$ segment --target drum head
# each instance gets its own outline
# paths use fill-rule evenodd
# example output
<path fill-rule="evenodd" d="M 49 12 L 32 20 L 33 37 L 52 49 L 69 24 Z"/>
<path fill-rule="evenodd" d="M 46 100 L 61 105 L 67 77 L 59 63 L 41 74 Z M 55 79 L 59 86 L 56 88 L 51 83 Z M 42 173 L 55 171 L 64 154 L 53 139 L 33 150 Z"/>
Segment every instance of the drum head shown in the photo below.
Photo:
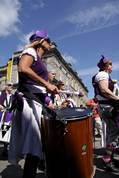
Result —
<path fill-rule="evenodd" d="M 88 108 L 87 109 L 83 109 L 78 107 L 72 107 L 74 108 L 69 108 L 57 109 L 56 112 L 56 120 L 71 120 L 84 119 L 92 115 L 92 110 Z"/>

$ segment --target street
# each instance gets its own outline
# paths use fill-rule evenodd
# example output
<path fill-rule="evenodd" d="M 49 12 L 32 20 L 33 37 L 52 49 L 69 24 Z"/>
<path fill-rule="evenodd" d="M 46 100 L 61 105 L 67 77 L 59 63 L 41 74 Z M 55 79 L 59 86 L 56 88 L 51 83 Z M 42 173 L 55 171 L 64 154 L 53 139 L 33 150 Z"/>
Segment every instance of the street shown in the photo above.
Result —
<path fill-rule="evenodd" d="M 2 156 L 3 144 L 0 144 L 0 178 L 21 178 L 22 176 L 23 167 L 24 163 L 24 160 L 21 160 L 19 166 L 10 165 L 7 160 L 7 157 L 6 159 Z M 95 175 L 94 178 L 103 178 L 101 177 L 110 178 L 117 178 L 119 177 L 119 173 L 114 173 L 108 172 L 104 170 L 103 165 L 101 159 L 103 153 L 103 149 L 101 148 L 100 147 L 100 140 L 98 137 L 95 141 L 94 158 L 94 164 L 96 167 Z M 39 170 L 38 169 L 36 178 L 47 178 L 47 176 Z M 117 160 L 118 167 L 119 165 L 119 155 L 118 155 L 116 157 L 115 155 L 115 159 Z"/>
<path fill-rule="evenodd" d="M 94 178 L 103 178 L 101 177 L 110 178 L 115 178 L 119 177 L 119 172 L 117 173 L 113 173 L 105 171 L 104 166 L 103 168 L 102 156 L 104 152 L 104 149 L 102 148 L 100 148 L 100 138 L 96 138 L 95 142 L 94 157 L 94 163 L 96 166 L 96 172 Z M 115 156 L 116 164 L 119 168 L 119 151 L 117 156 L 115 153 Z"/>
<path fill-rule="evenodd" d="M 21 160 L 18 166 L 14 165 L 12 165 L 9 163 L 8 162 L 7 157 L 6 159 L 3 155 L 2 157 L 3 145 L 4 144 L 0 143 L 0 178 L 21 178 L 22 176 L 24 161 L 25 160 Z M 45 175 L 45 174 L 38 170 L 37 173 L 37 177 L 35 178 L 47 178 Z"/>

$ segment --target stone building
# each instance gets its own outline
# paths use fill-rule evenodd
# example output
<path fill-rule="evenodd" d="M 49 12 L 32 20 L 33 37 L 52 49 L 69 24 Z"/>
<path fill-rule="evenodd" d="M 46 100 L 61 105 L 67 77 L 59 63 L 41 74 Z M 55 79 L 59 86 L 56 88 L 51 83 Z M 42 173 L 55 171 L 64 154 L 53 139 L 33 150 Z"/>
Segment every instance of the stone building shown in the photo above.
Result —
<path fill-rule="evenodd" d="M 52 52 L 48 53 L 44 56 L 44 60 L 46 63 L 47 64 L 47 68 L 52 68 L 56 73 L 56 78 L 64 82 L 67 89 L 73 93 L 79 92 L 83 93 L 84 96 L 83 97 L 79 97 L 79 96 L 73 94 L 72 96 L 75 101 L 77 104 L 77 106 L 84 105 L 85 105 L 86 102 L 88 98 L 88 92 L 87 88 L 84 84 L 81 79 L 78 75 L 72 68 L 71 64 L 67 63 L 61 55 L 59 51 L 55 48 Z"/>
<path fill-rule="evenodd" d="M 55 48 L 56 49 L 54 49 L 46 54 L 43 58 L 43 59 L 46 64 L 48 69 L 51 68 L 56 71 L 56 78 L 59 80 L 63 81 L 65 84 L 66 89 L 72 92 L 72 97 L 75 101 L 77 105 L 77 106 L 84 105 L 85 107 L 85 104 L 88 98 L 88 90 L 86 86 L 84 84 L 81 79 L 78 75 L 72 68 L 71 64 L 67 63 L 63 57 L 62 56 L 60 52 Z M 15 52 L 12 57 L 8 62 L 7 67 L 7 77 L 3 79 L 1 83 L 0 84 L 1 86 L 3 83 L 4 79 L 7 80 L 8 80 L 15 84 L 17 87 L 18 79 L 17 65 L 19 58 L 19 56 L 22 51 L 17 51 L 19 52 Z M 79 97 L 79 96 L 74 94 L 74 93 L 78 93 L 79 92 L 83 93 L 84 96 L 83 97 Z"/>

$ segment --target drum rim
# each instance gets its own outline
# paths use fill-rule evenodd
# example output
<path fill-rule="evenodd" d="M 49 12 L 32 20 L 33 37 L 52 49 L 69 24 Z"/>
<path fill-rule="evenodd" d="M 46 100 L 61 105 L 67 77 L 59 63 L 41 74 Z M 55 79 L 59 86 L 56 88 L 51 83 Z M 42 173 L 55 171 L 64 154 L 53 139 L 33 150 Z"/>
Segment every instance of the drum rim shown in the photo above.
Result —
<path fill-rule="evenodd" d="M 71 117 L 63 118 L 65 117 L 61 118 L 57 116 L 56 115 L 56 120 L 61 121 L 73 121 L 80 120 L 87 119 L 92 115 L 90 114 L 88 115 L 87 115 L 79 117 L 75 117 L 69 118 Z"/>
<path fill-rule="evenodd" d="M 84 109 L 77 107 L 73 108 L 65 108 L 56 110 L 56 118 L 54 119 L 63 121 L 68 120 L 70 121 L 71 120 L 84 120 L 82 119 L 87 118 L 91 116 L 92 116 L 92 110 L 88 108 Z M 79 111 L 80 113 L 80 115 L 75 116 L 77 115 L 72 115 L 72 116 L 66 112 L 64 117 L 62 114 L 60 116 L 60 111 L 62 111 L 61 114 L 63 111 L 67 111 L 70 110 L 75 110 L 76 112 Z"/>

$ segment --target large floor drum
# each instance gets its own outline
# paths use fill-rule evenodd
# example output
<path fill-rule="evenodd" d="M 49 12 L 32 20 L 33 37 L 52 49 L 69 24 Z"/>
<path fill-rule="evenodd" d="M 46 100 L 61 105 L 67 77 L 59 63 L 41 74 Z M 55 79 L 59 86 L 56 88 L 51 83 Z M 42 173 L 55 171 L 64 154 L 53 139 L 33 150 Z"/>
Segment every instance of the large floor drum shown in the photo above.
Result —
<path fill-rule="evenodd" d="M 71 108 L 67 108 L 65 109 L 57 110 L 56 113 L 56 117 L 54 118 L 50 118 L 46 116 L 45 115 L 42 122 L 43 136 L 43 141 L 44 149 L 46 156 L 46 160 L 47 172 L 48 178 L 92 178 L 94 174 L 93 159 L 93 150 L 92 129 L 91 112 L 89 109 Z"/>

